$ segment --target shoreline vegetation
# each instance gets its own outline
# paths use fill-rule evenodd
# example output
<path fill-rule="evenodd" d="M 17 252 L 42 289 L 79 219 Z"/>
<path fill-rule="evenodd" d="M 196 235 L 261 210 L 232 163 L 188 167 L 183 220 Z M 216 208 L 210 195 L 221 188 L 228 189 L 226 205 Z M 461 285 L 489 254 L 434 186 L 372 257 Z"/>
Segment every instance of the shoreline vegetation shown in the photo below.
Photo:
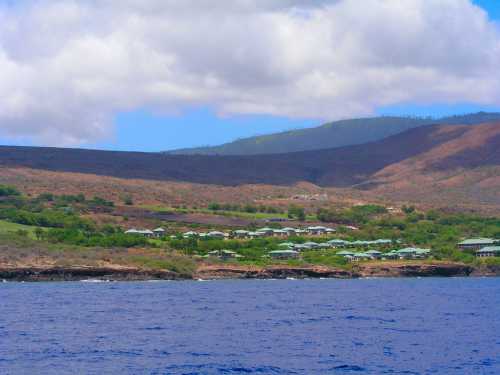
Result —
<path fill-rule="evenodd" d="M 413 206 L 389 207 L 372 204 L 342 207 L 326 206 L 315 210 L 294 204 L 287 207 L 250 204 L 242 205 L 212 202 L 205 207 L 185 207 L 186 211 L 212 214 L 204 217 L 201 223 L 172 222 L 155 215 L 163 207 L 147 207 L 136 205 L 131 197 L 125 197 L 120 201 L 112 201 L 97 196 L 41 194 L 29 197 L 13 186 L 0 185 L 0 280 L 13 281 L 54 281 L 96 279 L 107 280 L 155 280 L 324 278 L 459 276 L 500 276 L 500 257 L 478 258 L 473 251 L 465 251 L 457 248 L 457 243 L 466 238 L 486 237 L 500 240 L 500 218 L 479 216 L 474 214 L 429 210 L 423 211 Z M 260 238 L 236 238 L 232 236 L 221 238 L 186 237 L 185 233 L 211 232 L 225 234 L 238 232 L 239 226 L 222 224 L 217 220 L 220 214 L 231 217 L 234 213 L 236 218 L 244 216 L 249 220 L 245 228 L 254 231 L 267 220 L 266 225 L 279 232 L 292 225 L 303 228 L 321 224 L 334 228 L 331 233 L 315 235 L 304 232 L 285 237 L 272 235 Z M 342 255 L 343 248 L 334 244 L 339 242 L 350 243 L 349 251 L 359 255 L 368 250 L 362 243 L 377 243 L 376 239 L 389 239 L 385 244 L 371 245 L 370 251 L 378 253 L 382 259 L 370 259 L 351 261 Z M 384 259 L 385 255 L 406 247 L 431 249 L 426 259 Z M 284 241 L 301 248 L 293 259 L 273 259 L 268 255 L 283 249 Z M 127 229 L 135 227 L 149 228 L 166 227 L 163 234 L 152 237 L 136 234 L 127 234 Z M 330 240 L 332 247 L 307 249 L 305 244 L 319 241 L 325 246 Z M 233 259 L 223 259 L 213 253 L 233 254 Z M 132 211 L 137 216 L 127 216 Z"/>

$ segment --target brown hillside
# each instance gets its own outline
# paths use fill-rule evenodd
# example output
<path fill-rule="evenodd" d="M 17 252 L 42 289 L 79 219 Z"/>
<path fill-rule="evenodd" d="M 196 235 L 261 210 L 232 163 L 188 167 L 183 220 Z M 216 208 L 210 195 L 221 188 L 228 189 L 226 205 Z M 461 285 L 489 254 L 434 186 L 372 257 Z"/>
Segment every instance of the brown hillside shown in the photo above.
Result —
<path fill-rule="evenodd" d="M 125 178 L 191 182 L 206 184 L 231 185 L 263 183 L 277 185 L 287 185 L 302 181 L 306 181 L 322 186 L 346 187 L 364 183 L 378 173 L 391 166 L 403 163 L 415 163 L 419 166 L 423 163 L 431 169 L 440 170 L 459 167 L 472 168 L 488 165 L 499 165 L 499 157 L 494 151 L 499 145 L 500 123 L 472 127 L 466 126 L 426 126 L 410 130 L 404 133 L 371 143 L 334 149 L 273 155 L 241 156 L 210 156 L 166 155 L 154 153 L 98 151 L 94 150 L 26 147 L 0 147 L 0 166 L 9 167 L 23 167 L 53 171 L 87 173 Z"/>
<path fill-rule="evenodd" d="M 17 147 L 0 147 L 0 180 L 16 181 L 16 170 L 26 184 L 29 179 L 26 173 L 33 175 L 37 171 L 54 174 L 56 186 L 61 176 L 75 173 L 81 176 L 88 176 L 95 183 L 99 182 L 99 176 L 118 178 L 119 184 L 127 186 L 127 180 L 134 184 L 154 185 L 153 181 L 199 186 L 200 193 L 205 185 L 235 187 L 233 192 L 240 191 L 237 186 L 253 186 L 266 185 L 284 191 L 298 183 L 308 183 L 320 188 L 343 190 L 349 196 L 369 195 L 392 201 L 410 201 L 435 203 L 454 202 L 487 205 L 500 203 L 500 123 L 472 126 L 424 126 L 376 142 L 334 149 L 283 154 L 248 156 L 205 156 L 167 155 L 151 153 L 118 152 L 72 149 Z M 222 189 L 224 196 L 234 189 Z"/>

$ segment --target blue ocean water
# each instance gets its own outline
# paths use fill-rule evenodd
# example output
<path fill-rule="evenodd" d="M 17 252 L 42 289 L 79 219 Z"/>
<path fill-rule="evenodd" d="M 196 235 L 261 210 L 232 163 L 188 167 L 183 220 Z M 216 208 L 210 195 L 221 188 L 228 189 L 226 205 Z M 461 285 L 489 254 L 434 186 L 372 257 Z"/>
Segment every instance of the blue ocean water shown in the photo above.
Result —
<path fill-rule="evenodd" d="M 431 279 L 296 280 L 210 281 L 119 283 L 0 283 L 0 374 L 302 374 L 500 374 L 500 278 L 471 278 Z"/>

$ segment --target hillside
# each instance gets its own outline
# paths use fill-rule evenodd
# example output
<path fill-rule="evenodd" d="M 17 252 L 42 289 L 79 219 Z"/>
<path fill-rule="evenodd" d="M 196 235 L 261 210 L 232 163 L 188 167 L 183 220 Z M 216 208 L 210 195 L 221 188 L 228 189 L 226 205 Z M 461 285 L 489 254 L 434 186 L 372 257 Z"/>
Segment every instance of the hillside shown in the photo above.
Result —
<path fill-rule="evenodd" d="M 500 204 L 500 143 L 500 122 L 473 126 L 458 126 L 432 125 L 412 129 L 376 142 L 327 150 L 298 152 L 286 154 L 247 156 L 199 156 L 165 155 L 154 153 L 118 152 L 72 149 L 0 146 L 0 182 L 10 176 L 8 182 L 14 182 L 24 169 L 65 173 L 73 173 L 130 179 L 192 183 L 203 185 L 233 186 L 259 184 L 289 187 L 301 182 L 311 183 L 315 186 L 365 192 L 392 200 L 436 202 L 452 199 L 464 203 Z M 31 171 L 24 179 L 24 184 L 30 184 L 29 175 L 36 175 Z"/>
<path fill-rule="evenodd" d="M 249 155 L 286 153 L 300 151 L 325 149 L 366 143 L 379 140 L 405 131 L 414 128 L 426 125 L 435 124 L 447 125 L 466 124 L 472 125 L 500 120 L 500 113 L 486 113 L 482 112 L 467 115 L 437 118 L 439 119 L 400 117 L 382 117 L 342 120 L 326 124 L 318 127 L 284 132 L 241 139 L 218 146 L 174 150 L 166 153 L 173 154 L 228 155 Z"/>

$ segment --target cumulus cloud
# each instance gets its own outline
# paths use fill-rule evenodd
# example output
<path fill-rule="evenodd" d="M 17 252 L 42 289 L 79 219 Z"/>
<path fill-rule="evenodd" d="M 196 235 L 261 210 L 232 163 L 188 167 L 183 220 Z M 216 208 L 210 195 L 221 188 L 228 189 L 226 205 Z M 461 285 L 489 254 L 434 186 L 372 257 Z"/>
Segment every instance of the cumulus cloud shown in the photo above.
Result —
<path fill-rule="evenodd" d="M 65 145 L 91 142 L 110 136 L 113 130 L 113 117 L 118 112 L 141 108 L 161 112 L 177 112 L 193 106 L 210 106 L 221 114 L 262 114 L 329 119 L 372 114 L 376 107 L 408 101 L 425 103 L 440 102 L 472 102 L 484 104 L 500 104 L 500 32 L 484 11 L 467 0 L 238 0 L 230 1 L 208 0 L 26 0 L 0 6 L 0 136 L 29 137 L 42 144 Z"/>

